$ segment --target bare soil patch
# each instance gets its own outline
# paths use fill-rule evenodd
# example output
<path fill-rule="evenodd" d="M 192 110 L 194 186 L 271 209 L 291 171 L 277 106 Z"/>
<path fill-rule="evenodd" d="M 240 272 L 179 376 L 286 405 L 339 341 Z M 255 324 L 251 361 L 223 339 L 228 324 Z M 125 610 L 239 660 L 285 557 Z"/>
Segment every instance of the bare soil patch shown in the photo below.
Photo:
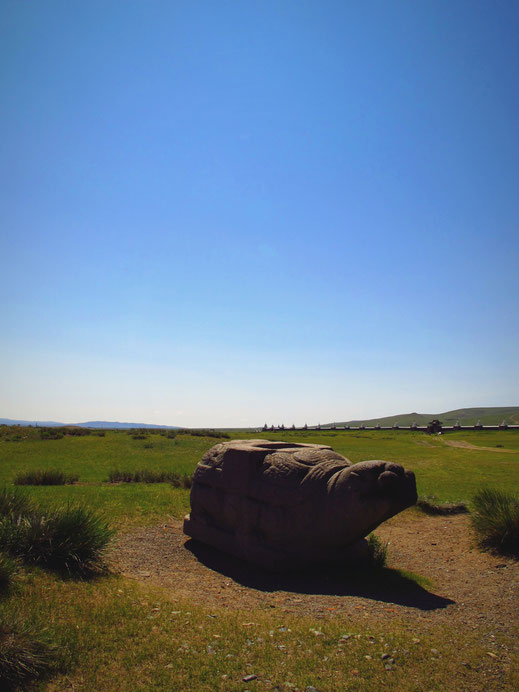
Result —
<path fill-rule="evenodd" d="M 519 454 L 518 450 L 511 449 L 505 448 L 499 448 L 484 446 L 479 446 L 463 441 L 446 440 L 445 438 L 440 438 L 445 445 L 452 447 L 460 448 L 470 450 L 483 451 L 487 451 L 501 453 L 512 453 Z"/>
<path fill-rule="evenodd" d="M 383 541 L 389 541 L 389 567 L 414 572 L 430 580 L 430 585 L 422 587 L 396 571 L 384 570 L 372 579 L 347 579 L 341 570 L 327 568 L 302 574 L 272 575 L 187 538 L 182 532 L 182 523 L 173 519 L 154 527 L 137 530 L 118 536 L 110 557 L 112 567 L 130 578 L 163 586 L 177 599 L 188 599 L 209 609 L 220 607 L 239 610 L 278 608 L 283 611 L 323 619 L 346 616 L 351 622 L 373 623 L 394 617 L 406 621 L 423 631 L 444 623 L 474 630 L 482 629 L 513 637 L 517 631 L 519 606 L 519 561 L 480 552 L 475 546 L 469 518 L 465 515 L 443 516 L 427 516 L 410 509 L 382 525 L 376 532 Z"/>

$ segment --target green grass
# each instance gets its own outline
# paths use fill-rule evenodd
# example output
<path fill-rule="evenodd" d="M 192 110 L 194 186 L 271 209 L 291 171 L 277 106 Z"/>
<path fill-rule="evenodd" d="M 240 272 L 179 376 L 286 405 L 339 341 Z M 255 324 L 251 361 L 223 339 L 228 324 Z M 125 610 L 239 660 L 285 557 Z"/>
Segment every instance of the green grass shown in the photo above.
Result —
<path fill-rule="evenodd" d="M 46 574 L 34 570 L 27 573 L 20 598 L 0 605 L 0 617 L 12 615 L 15 610 L 37 629 L 45 629 L 52 640 L 63 646 L 62 658 L 69 672 L 54 679 L 52 690 L 79 689 L 131 692 L 136 689 L 218 691 L 226 692 L 269 689 L 302 690 L 311 685 L 323 692 L 340 690 L 381 689 L 410 691 L 452 689 L 453 680 L 460 680 L 459 689 L 481 689 L 488 682 L 481 672 L 481 663 L 490 660 L 486 654 L 489 644 L 482 643 L 478 634 L 470 631 L 460 632 L 446 624 L 430 632 L 389 617 L 375 625 L 351 624 L 347 615 L 322 620 L 290 614 L 278 607 L 235 612 L 222 607 L 209 609 L 181 599 L 173 601 L 165 590 L 114 577 L 100 579 L 94 583 L 56 581 Z M 386 653 L 396 661 L 387 671 L 382 656 Z M 259 677 L 247 687 L 242 678 L 253 673 Z M 460 679 L 460 659 L 467 664 Z M 512 683 L 502 689 L 514 689 Z"/>
<path fill-rule="evenodd" d="M 152 490 L 137 483 L 130 488 L 108 487 L 104 484 L 113 469 L 121 468 L 131 473 L 146 469 L 156 473 L 164 472 L 191 475 L 202 454 L 220 440 L 181 434 L 172 439 L 151 431 L 145 440 L 135 440 L 125 431 L 106 431 L 105 436 L 65 437 L 59 440 L 41 440 L 31 436 L 30 428 L 19 431 L 29 430 L 27 438 L 17 443 L 0 441 L 0 483 L 10 483 L 16 474 L 43 469 L 57 469 L 66 474 L 80 474 L 81 484 L 50 488 L 27 486 L 30 496 L 49 506 L 70 502 L 80 502 L 105 513 L 109 520 L 123 524 L 150 524 L 166 514 L 180 519 L 189 509 L 189 491 L 182 488 L 175 489 L 158 483 Z M 437 496 L 439 502 L 467 502 L 485 484 L 501 490 L 519 493 L 519 433 L 511 431 L 453 433 L 443 437 L 448 440 L 462 440 L 478 446 L 496 448 L 495 452 L 462 449 L 446 446 L 441 438 L 420 433 L 391 431 L 326 432 L 322 431 L 285 431 L 281 433 L 242 433 L 234 433 L 235 438 L 258 437 L 327 444 L 354 462 L 370 459 L 384 459 L 402 464 L 416 473 L 419 496 Z M 506 449 L 517 449 L 518 454 L 500 451 L 499 443 Z"/>
<path fill-rule="evenodd" d="M 157 470 L 173 470 L 179 473 L 191 474 L 203 453 L 219 441 L 214 439 L 184 435 L 177 435 L 173 440 L 156 433 L 150 433 L 145 440 L 135 440 L 125 432 L 106 431 L 105 437 L 100 437 L 94 434 L 84 437 L 74 437 L 66 436 L 58 440 L 42 440 L 31 437 L 16 443 L 0 441 L 0 482 L 11 482 L 15 474 L 42 469 L 57 469 L 68 474 L 79 474 L 82 482 L 101 482 L 107 479 L 109 472 L 115 468 L 123 468 L 132 471 L 147 467 Z"/>
<path fill-rule="evenodd" d="M 26 487 L 31 497 L 43 507 L 49 509 L 67 504 L 82 504 L 97 512 L 118 529 L 125 530 L 138 525 L 144 526 L 156 523 L 165 517 L 181 519 L 189 512 L 189 489 L 175 488 L 168 483 L 145 484 L 141 483 L 115 484 L 106 483 L 82 486 Z"/>

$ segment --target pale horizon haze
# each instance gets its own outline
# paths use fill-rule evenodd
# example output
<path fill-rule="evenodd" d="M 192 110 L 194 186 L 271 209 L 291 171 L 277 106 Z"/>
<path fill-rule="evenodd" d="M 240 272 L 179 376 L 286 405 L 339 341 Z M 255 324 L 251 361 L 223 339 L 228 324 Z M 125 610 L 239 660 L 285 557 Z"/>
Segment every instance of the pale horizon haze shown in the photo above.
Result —
<path fill-rule="evenodd" d="M 519 4 L 513 1 L 448 0 L 348 2 L 337 0 L 150 1 L 4 0 L 0 7 L 0 83 L 3 97 L 0 112 L 0 418 L 67 421 L 108 420 L 202 427 L 314 424 L 411 412 L 439 412 L 462 407 L 519 405 L 519 184 Z"/>

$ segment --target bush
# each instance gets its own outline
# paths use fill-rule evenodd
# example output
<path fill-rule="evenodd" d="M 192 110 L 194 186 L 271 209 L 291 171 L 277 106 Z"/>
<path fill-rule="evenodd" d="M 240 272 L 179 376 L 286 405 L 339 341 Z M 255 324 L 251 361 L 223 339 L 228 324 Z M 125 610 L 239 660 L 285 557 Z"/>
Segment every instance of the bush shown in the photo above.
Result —
<path fill-rule="evenodd" d="M 13 690 L 24 688 L 29 682 L 42 677 L 56 665 L 57 659 L 57 648 L 38 637 L 25 625 L 15 624 L 8 624 L 3 621 L 0 625 L 0 687 L 4 690 Z"/>
<path fill-rule="evenodd" d="M 192 486 L 192 476 L 185 474 L 181 475 L 179 474 L 174 478 L 169 481 L 172 486 L 176 488 L 181 487 L 185 489 L 190 489 Z"/>
<path fill-rule="evenodd" d="M 471 516 L 472 523 L 478 536 L 478 542 L 481 548 L 512 555 L 519 556 L 519 498 L 507 493 L 493 489 L 486 488 L 481 490 L 472 498 L 473 510 Z"/>
<path fill-rule="evenodd" d="M 89 510 L 82 507 L 65 507 L 46 513 L 37 511 L 27 516 L 13 517 L 4 517 L 0 522 L 0 547 L 13 555 L 19 556 L 27 563 L 36 564 L 72 574 L 85 576 L 104 571 L 103 552 L 114 533 L 103 520 Z"/>
<path fill-rule="evenodd" d="M 200 437 L 207 437 L 219 439 L 219 438 L 226 439 L 230 439 L 230 435 L 224 432 L 212 430 L 202 429 L 180 429 L 175 432 L 178 434 L 195 436 Z"/>
<path fill-rule="evenodd" d="M 71 436 L 86 436 L 90 435 L 92 431 L 90 429 L 77 426 L 64 426 L 59 429 L 66 435 Z"/>
<path fill-rule="evenodd" d="M 131 483 L 131 482 L 138 483 L 160 483 L 169 482 L 175 487 L 191 488 L 191 476 L 185 474 L 181 474 L 171 471 L 157 471 L 145 469 L 135 471 L 114 470 L 109 473 L 109 482 L 114 483 L 120 482 Z"/>
<path fill-rule="evenodd" d="M 438 503 L 436 496 L 420 496 L 416 504 L 419 509 L 425 513 L 431 515 L 450 515 L 464 513 L 468 513 L 468 507 L 463 503 Z"/>
<path fill-rule="evenodd" d="M 7 591 L 11 584 L 13 576 L 16 570 L 16 563 L 8 556 L 3 553 L 0 553 L 0 593 Z"/>
<path fill-rule="evenodd" d="M 14 485 L 44 485 L 42 486 L 59 485 L 72 484 L 78 481 L 79 476 L 74 474 L 66 474 L 58 470 L 36 470 L 18 474 L 14 481 Z"/>
<path fill-rule="evenodd" d="M 31 503 L 22 495 L 17 492 L 4 489 L 0 494 L 0 551 L 19 557 L 27 563 L 40 565 L 69 573 L 86 576 L 93 573 L 104 571 L 103 554 L 106 547 L 114 533 L 104 520 L 88 509 L 81 507 L 65 507 L 45 512 Z"/>
<path fill-rule="evenodd" d="M 16 489 L 15 489 L 5 487 L 0 490 L 0 518 L 8 516 L 18 516 L 28 514 L 34 510 L 34 506 L 31 500 L 24 494 Z"/>
<path fill-rule="evenodd" d="M 388 552 L 388 544 L 387 542 L 383 544 L 376 534 L 372 533 L 367 537 L 369 551 L 368 564 L 372 567 L 378 569 L 382 569 L 386 564 Z"/>
<path fill-rule="evenodd" d="M 43 427 L 45 428 L 40 428 L 40 439 L 45 440 L 53 440 L 62 439 L 64 435 L 59 428 L 47 428 Z"/>

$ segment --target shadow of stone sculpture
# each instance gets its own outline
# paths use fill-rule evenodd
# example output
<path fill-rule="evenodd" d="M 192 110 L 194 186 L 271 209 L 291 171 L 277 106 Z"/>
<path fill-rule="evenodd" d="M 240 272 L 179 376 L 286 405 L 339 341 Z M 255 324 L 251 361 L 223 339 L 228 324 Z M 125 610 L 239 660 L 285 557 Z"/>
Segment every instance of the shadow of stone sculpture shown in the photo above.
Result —
<path fill-rule="evenodd" d="M 263 569 L 239 559 L 198 541 L 190 539 L 184 545 L 200 562 L 210 569 L 226 576 L 243 586 L 262 593 L 287 592 L 305 595 L 352 596 L 428 611 L 439 610 L 455 603 L 452 599 L 435 594 L 422 586 L 408 573 L 389 568 L 373 569 L 343 565 L 328 566 L 324 569 L 319 565 L 313 565 L 301 570 L 277 573 Z"/>
<path fill-rule="evenodd" d="M 416 502 L 417 498 L 414 474 L 393 463 L 382 461 L 367 461 L 352 465 L 347 459 L 326 446 L 262 440 L 237 440 L 218 444 L 207 452 L 195 470 L 191 495 L 191 513 L 184 519 L 184 532 L 189 536 L 222 551 L 274 572 L 291 570 L 312 564 L 361 562 L 367 555 L 366 536 L 384 521 Z"/>

